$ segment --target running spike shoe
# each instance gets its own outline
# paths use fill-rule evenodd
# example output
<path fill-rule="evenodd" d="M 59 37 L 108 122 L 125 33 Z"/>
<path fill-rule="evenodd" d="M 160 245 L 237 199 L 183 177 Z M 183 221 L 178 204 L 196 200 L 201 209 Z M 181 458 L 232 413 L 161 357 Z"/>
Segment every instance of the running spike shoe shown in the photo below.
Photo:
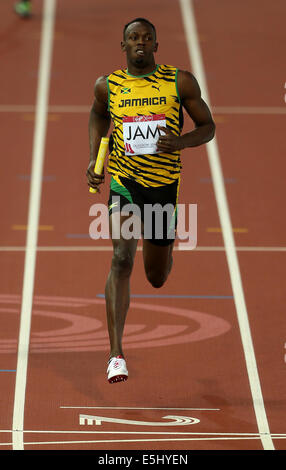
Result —
<path fill-rule="evenodd" d="M 14 6 L 14 11 L 20 16 L 24 18 L 27 18 L 31 16 L 31 2 L 29 1 L 18 1 Z"/>
<path fill-rule="evenodd" d="M 108 362 L 108 366 L 107 370 L 108 378 L 109 383 L 113 383 L 122 381 L 126 381 L 128 377 L 128 371 L 126 366 L 126 362 L 123 357 L 124 356 L 119 355 L 115 357 L 111 357 L 109 361 Z"/>

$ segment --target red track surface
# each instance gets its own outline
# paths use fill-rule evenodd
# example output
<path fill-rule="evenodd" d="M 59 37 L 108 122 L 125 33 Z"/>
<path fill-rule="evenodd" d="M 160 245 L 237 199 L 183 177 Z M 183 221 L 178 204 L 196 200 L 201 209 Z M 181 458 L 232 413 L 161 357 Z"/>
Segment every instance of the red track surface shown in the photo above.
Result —
<path fill-rule="evenodd" d="M 88 193 L 85 176 L 88 157 L 87 123 L 95 79 L 126 64 L 119 47 L 123 25 L 137 15 L 149 18 L 157 26 L 159 43 L 158 61 L 191 70 L 179 4 L 175 1 L 145 0 L 144 6 L 125 0 L 118 1 L 66 0 L 57 3 L 46 141 L 31 334 L 25 401 L 24 448 L 28 450 L 47 449 L 116 449 L 263 450 L 263 444 L 259 435 L 228 267 L 213 188 L 205 147 L 183 151 L 183 174 L 180 203 L 198 203 L 198 249 L 193 251 L 175 251 L 173 270 L 166 285 L 155 291 L 145 280 L 141 255 L 138 251 L 132 279 L 132 294 L 142 297 L 133 298 L 126 325 L 125 350 L 130 377 L 126 383 L 110 385 L 105 378 L 108 347 L 104 302 L 98 295 L 103 293 L 112 251 L 83 251 L 81 247 L 109 247 L 109 240 L 96 241 L 86 237 L 90 223 L 89 208 L 92 203 L 107 201 L 108 183 L 96 199 Z M 210 98 L 217 127 L 217 138 L 228 200 L 255 354 L 267 419 L 275 449 L 285 449 L 285 304 L 285 219 L 282 214 L 285 198 L 285 108 L 282 60 L 285 56 L 285 2 L 278 0 L 272 5 L 265 1 L 238 2 L 202 0 L 193 2 Z M 23 22 L 12 13 L 11 3 L 6 0 L 0 4 L 1 47 L 1 75 L 0 104 L 2 169 L 1 174 L 1 331 L 0 354 L 1 384 L 0 419 L 0 449 L 12 450 L 12 424 L 23 277 L 34 126 L 33 108 L 35 104 L 43 3 L 35 3 L 33 19 Z M 168 416 L 192 417 L 200 421 L 194 424 L 161 426 L 173 422 Z M 88 424 L 79 420 L 80 415 L 102 416 L 116 421 Z M 70 111 L 60 111 L 54 106 L 68 106 Z M 65 251 L 63 247 L 79 247 L 74 251 Z M 86 112 L 79 112 L 78 106 L 86 107 Z M 119 422 L 115 420 L 131 420 L 137 423 Z M 186 119 L 185 130 L 192 124 Z"/>

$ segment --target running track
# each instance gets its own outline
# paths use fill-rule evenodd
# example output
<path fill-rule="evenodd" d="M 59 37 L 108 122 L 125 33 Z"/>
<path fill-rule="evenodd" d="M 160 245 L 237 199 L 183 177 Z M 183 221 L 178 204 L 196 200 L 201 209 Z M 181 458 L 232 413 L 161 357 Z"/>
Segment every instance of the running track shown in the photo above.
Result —
<path fill-rule="evenodd" d="M 11 1 L 3 0 L 0 5 L 1 63 L 0 111 L 1 127 L 1 306 L 0 367 L 1 371 L 0 444 L 2 450 L 75 449 L 285 450 L 285 377 L 286 225 L 283 210 L 285 198 L 285 76 L 282 71 L 285 42 L 285 2 L 278 0 L 272 4 L 264 0 L 247 2 L 200 0 L 164 1 L 146 0 L 139 6 L 131 1 L 73 0 L 34 2 L 34 17 L 26 22 L 13 15 Z M 148 17 L 157 26 L 159 43 L 157 62 L 169 63 L 193 71 L 213 112 L 217 127 L 216 139 L 207 146 L 183 151 L 183 175 L 180 202 L 198 204 L 198 241 L 196 250 L 175 250 L 173 270 L 167 284 L 161 290 L 154 290 L 145 280 L 140 249 L 137 255 L 132 281 L 132 301 L 126 325 L 125 348 L 130 376 L 126 383 L 109 386 L 105 376 L 108 347 L 103 294 L 111 257 L 110 241 L 89 239 L 90 207 L 95 201 L 105 203 L 109 185 L 96 198 L 87 192 L 85 173 L 88 160 L 87 125 L 95 78 L 126 64 L 119 48 L 123 24 L 137 16 Z M 186 130 L 192 123 L 186 118 Z"/>

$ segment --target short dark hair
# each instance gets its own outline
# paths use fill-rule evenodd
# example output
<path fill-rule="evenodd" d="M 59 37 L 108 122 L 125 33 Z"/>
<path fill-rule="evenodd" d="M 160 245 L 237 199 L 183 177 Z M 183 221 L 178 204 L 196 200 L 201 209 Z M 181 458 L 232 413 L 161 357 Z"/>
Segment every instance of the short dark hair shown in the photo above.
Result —
<path fill-rule="evenodd" d="M 125 40 L 125 33 L 127 29 L 129 26 L 130 25 L 136 22 L 143 22 L 148 24 L 153 30 L 155 35 L 155 40 L 156 38 L 156 29 L 154 25 L 147 19 L 140 17 L 138 18 L 136 18 L 129 22 L 124 26 L 123 33 L 123 37 Z"/>

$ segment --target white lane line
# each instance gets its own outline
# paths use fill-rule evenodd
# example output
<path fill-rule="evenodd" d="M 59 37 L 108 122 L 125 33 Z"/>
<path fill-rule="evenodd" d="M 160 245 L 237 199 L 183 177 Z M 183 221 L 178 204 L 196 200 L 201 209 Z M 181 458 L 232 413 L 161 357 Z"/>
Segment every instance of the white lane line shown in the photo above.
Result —
<path fill-rule="evenodd" d="M 232 226 L 224 184 L 223 174 L 221 168 L 219 152 L 216 138 L 206 145 L 213 183 L 224 243 L 226 248 L 226 254 L 234 297 L 246 364 L 255 413 L 259 432 L 261 435 L 261 440 L 265 450 L 274 450 L 274 446 L 270 434 L 257 367 L 245 300 L 240 272 L 232 230 Z M 198 38 L 192 0 L 180 0 L 181 11 L 190 58 L 194 73 L 199 82 L 201 87 L 202 95 L 208 104 L 210 103 L 205 73 Z"/>
<path fill-rule="evenodd" d="M 46 252 L 60 252 L 58 251 L 66 252 L 73 251 L 77 252 L 88 251 L 111 251 L 113 250 L 112 246 L 98 246 L 37 246 L 37 251 Z M 237 246 L 233 248 L 237 251 L 256 252 L 286 252 L 286 247 L 271 247 L 243 246 Z M 199 251 L 206 251 L 210 252 L 214 251 L 226 251 L 225 246 L 197 246 L 196 248 L 191 250 L 192 252 Z M 26 246 L 0 246 L 0 251 L 7 252 L 19 252 L 26 251 Z M 173 251 L 190 251 L 188 248 L 179 248 L 175 246 Z M 138 251 L 142 251 L 142 246 L 137 247 Z"/>
<path fill-rule="evenodd" d="M 175 432 L 169 431 L 171 432 L 137 431 L 102 431 L 80 430 L 82 431 L 74 430 L 25 430 L 24 433 L 28 434 L 88 434 L 101 435 L 99 434 L 116 435 L 145 435 L 182 436 L 203 436 L 207 439 L 209 436 L 220 437 L 252 438 L 256 437 L 259 438 L 262 436 L 258 433 L 219 433 L 197 432 Z M 286 434 L 283 433 L 279 434 L 273 434 L 271 435 L 273 438 L 286 439 Z M 10 433 L 13 431 L 4 430 L 0 432 L 1 433 Z"/>
<path fill-rule="evenodd" d="M 275 115 L 286 114 L 286 107 L 252 107 L 230 106 L 215 106 L 213 107 L 212 108 L 212 112 L 216 114 L 252 114 L 256 115 L 260 114 L 264 115 Z"/>
<path fill-rule="evenodd" d="M 35 441 L 25 442 L 25 446 L 32 445 L 61 445 L 68 444 L 66 445 L 74 444 L 85 445 L 83 444 L 120 443 L 134 443 L 157 442 L 174 442 L 178 441 L 182 442 L 193 441 L 231 441 L 254 440 L 258 440 L 261 438 L 258 436 L 246 437 L 240 436 L 242 437 L 203 437 L 181 438 L 167 438 L 145 439 L 116 439 L 94 440 L 80 440 L 72 441 L 74 440 L 60 441 Z M 11 443 L 0 443 L 0 446 L 6 446 L 11 445 Z M 285 439 L 285 437 L 278 436 L 274 439 Z"/>
<path fill-rule="evenodd" d="M 196 411 L 220 411 L 220 409 L 216 408 L 215 409 L 211 408 L 173 408 L 151 407 L 114 407 L 94 406 L 60 406 L 61 409 L 101 409 L 122 410 L 186 410 L 191 411 L 189 410 Z"/>
<path fill-rule="evenodd" d="M 279 106 L 258 106 L 254 107 L 240 106 L 212 106 L 212 112 L 215 114 L 236 114 L 243 115 L 247 114 L 254 115 L 277 115 L 286 114 L 286 106 L 277 107 Z M 73 113 L 78 114 L 85 113 L 89 113 L 91 106 L 85 105 L 52 105 L 48 107 L 48 112 L 57 113 Z M 35 111 L 35 106 L 31 105 L 18 105 L 8 104 L 6 105 L 0 105 L 0 112 L 5 113 L 31 113 Z"/>
<path fill-rule="evenodd" d="M 24 430 L 25 434 L 84 434 L 90 434 L 127 435 L 159 435 L 198 436 L 212 436 L 235 437 L 258 437 L 262 436 L 258 433 L 230 433 L 202 432 L 194 432 L 182 431 L 178 432 L 172 431 L 161 431 L 163 432 L 155 431 L 103 431 L 81 430 Z M 286 433 L 273 433 L 271 437 L 278 438 L 286 438 Z M 8 430 L 0 430 L 0 433 L 11 433 L 14 431 Z"/>
<path fill-rule="evenodd" d="M 48 112 L 59 113 L 69 113 L 73 114 L 89 113 L 92 106 L 74 105 L 51 105 L 47 107 Z M 12 105 L 0 105 L 0 112 L 7 113 L 32 113 L 36 111 L 36 107 L 32 105 L 16 105 L 10 104 Z"/>
<path fill-rule="evenodd" d="M 194 433 L 182 432 L 178 433 L 172 432 L 149 432 L 115 431 L 69 431 L 71 430 L 63 431 L 61 430 L 51 431 L 25 430 L 25 434 L 73 434 L 84 435 L 88 434 L 93 435 L 106 434 L 110 435 L 115 434 L 121 434 L 125 435 L 129 434 L 136 435 L 178 435 L 176 436 L 185 435 L 183 436 L 193 435 L 193 437 L 172 438 L 172 437 L 167 438 L 153 439 L 148 438 L 142 439 L 115 439 L 85 440 L 83 439 L 74 441 L 70 440 L 60 441 L 62 440 L 52 441 L 40 441 L 30 442 L 26 441 L 24 445 L 47 445 L 52 444 L 56 445 L 69 444 L 105 443 L 118 442 L 116 443 L 131 442 L 153 442 L 162 441 L 166 442 L 183 441 L 204 441 L 235 440 L 239 441 L 244 440 L 258 440 L 262 437 L 258 434 L 252 433 Z M 286 434 L 272 434 L 272 439 L 286 439 Z M 0 446 L 11 446 L 12 442 L 1 442 Z M 4 430 L 0 432 L 7 433 L 12 432 L 8 430 Z"/>
<path fill-rule="evenodd" d="M 23 439 L 24 413 L 30 333 L 32 305 L 33 301 L 34 281 L 36 261 L 38 231 L 41 195 L 42 173 L 43 167 L 46 132 L 47 111 L 48 103 L 52 49 L 56 0 L 45 0 L 43 6 L 43 14 L 41 38 L 38 84 L 33 149 L 31 180 L 29 203 L 28 224 L 22 296 L 22 301 L 18 347 L 16 380 L 14 401 L 13 418 L 13 450 L 23 450 L 24 446 Z"/>

